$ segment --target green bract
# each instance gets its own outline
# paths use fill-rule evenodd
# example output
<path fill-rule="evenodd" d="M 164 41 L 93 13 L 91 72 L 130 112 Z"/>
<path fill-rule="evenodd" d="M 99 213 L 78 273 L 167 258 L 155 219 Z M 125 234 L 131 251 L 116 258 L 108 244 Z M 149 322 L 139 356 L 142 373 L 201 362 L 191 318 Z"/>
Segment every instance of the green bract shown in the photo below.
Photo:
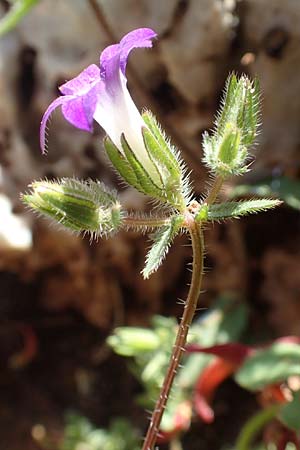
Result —
<path fill-rule="evenodd" d="M 247 160 L 249 147 L 253 144 L 257 131 L 259 116 L 259 85 L 257 80 L 251 81 L 244 75 L 239 78 L 232 74 L 229 78 L 226 86 L 222 108 L 217 118 L 214 131 L 211 137 L 206 131 L 203 136 L 204 162 L 215 175 L 219 175 L 225 178 L 232 175 L 240 175 L 244 173 L 248 170 Z"/>
<path fill-rule="evenodd" d="M 63 179 L 58 181 L 39 181 L 32 183 L 30 193 L 23 195 L 23 201 L 34 210 L 51 218 L 73 231 L 80 232 L 88 232 L 93 235 L 98 236 L 115 231 L 120 225 L 122 220 L 122 216 L 119 202 L 114 191 L 110 191 L 103 183 L 91 181 L 80 181 L 72 179 Z"/>

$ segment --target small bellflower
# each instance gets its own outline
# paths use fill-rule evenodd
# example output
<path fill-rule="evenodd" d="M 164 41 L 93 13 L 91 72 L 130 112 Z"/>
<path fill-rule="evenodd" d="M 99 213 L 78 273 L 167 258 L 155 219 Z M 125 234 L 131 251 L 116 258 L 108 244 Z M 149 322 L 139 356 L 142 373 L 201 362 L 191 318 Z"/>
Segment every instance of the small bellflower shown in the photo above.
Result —
<path fill-rule="evenodd" d="M 66 120 L 77 128 L 92 132 L 93 119 L 104 129 L 108 136 L 105 142 L 105 148 L 112 163 L 126 181 L 142 192 L 178 208 L 184 205 L 184 196 L 182 187 L 184 187 L 182 165 L 177 154 L 165 137 L 152 115 L 147 112 L 141 115 L 129 94 L 125 72 L 128 56 L 133 48 L 151 47 L 153 39 L 157 36 L 155 32 L 148 28 L 142 28 L 133 31 L 124 36 L 118 44 L 111 45 L 104 49 L 100 57 L 100 67 L 94 64 L 90 65 L 76 77 L 62 85 L 59 89 L 63 95 L 54 100 L 47 109 L 42 119 L 40 131 L 40 143 L 42 151 L 45 152 L 45 137 L 46 125 L 50 115 L 59 105 Z"/>

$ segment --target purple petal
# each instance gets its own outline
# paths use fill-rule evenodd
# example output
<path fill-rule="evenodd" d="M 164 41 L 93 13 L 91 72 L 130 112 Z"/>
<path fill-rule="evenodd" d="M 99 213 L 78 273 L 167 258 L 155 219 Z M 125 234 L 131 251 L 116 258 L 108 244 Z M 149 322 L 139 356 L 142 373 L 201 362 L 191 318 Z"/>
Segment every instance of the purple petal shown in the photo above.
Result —
<path fill-rule="evenodd" d="M 91 132 L 93 128 L 92 129 L 93 114 L 96 106 L 97 98 L 91 105 L 89 102 L 85 102 L 85 96 L 81 97 L 75 98 L 62 105 L 62 112 L 66 120 L 67 120 L 74 126 L 80 129 Z"/>
<path fill-rule="evenodd" d="M 148 47 L 152 47 L 152 39 L 158 35 L 150 28 L 140 28 L 132 31 L 123 37 L 119 44 L 115 44 L 107 47 L 102 53 L 100 57 L 100 71 L 101 79 L 106 80 L 110 79 L 115 71 L 120 69 L 125 76 L 125 71 L 128 57 L 131 50 L 135 48 Z"/>
<path fill-rule="evenodd" d="M 128 57 L 131 50 L 135 48 L 152 48 L 152 39 L 156 38 L 157 34 L 152 29 L 148 28 L 140 28 L 131 32 L 124 36 L 120 42 L 121 51 L 120 58 L 120 68 L 125 76 L 125 71 Z"/>
<path fill-rule="evenodd" d="M 89 91 L 94 84 L 100 80 L 100 70 L 98 66 L 93 63 L 84 70 L 76 77 L 60 86 L 59 89 L 63 94 L 68 95 L 74 95 L 79 96 L 84 94 Z"/>
<path fill-rule="evenodd" d="M 68 95 L 64 96 L 59 97 L 52 102 L 47 109 L 43 115 L 40 127 L 40 146 L 43 154 L 44 153 L 45 153 L 46 148 L 45 150 L 46 138 L 45 139 L 46 132 L 46 126 L 49 118 L 53 111 L 59 106 L 64 105 L 68 103 L 74 99 L 74 96 Z"/>

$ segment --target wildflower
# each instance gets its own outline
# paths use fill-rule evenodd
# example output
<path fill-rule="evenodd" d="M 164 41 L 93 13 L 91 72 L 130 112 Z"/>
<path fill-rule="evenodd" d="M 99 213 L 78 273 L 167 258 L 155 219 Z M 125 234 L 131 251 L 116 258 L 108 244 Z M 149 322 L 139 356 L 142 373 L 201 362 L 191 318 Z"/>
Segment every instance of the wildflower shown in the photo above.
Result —
<path fill-rule="evenodd" d="M 100 57 L 100 69 L 96 64 L 91 64 L 76 77 L 58 88 L 63 95 L 54 100 L 47 109 L 42 119 L 40 133 L 40 143 L 42 151 L 45 152 L 45 136 L 46 124 L 50 115 L 57 107 L 61 106 L 63 115 L 71 124 L 80 129 L 91 132 L 93 131 L 93 119 L 101 125 L 117 148 L 122 152 L 121 136 L 124 135 L 129 146 L 133 149 L 139 160 L 153 174 L 153 165 L 146 151 L 141 130 L 145 123 L 130 95 L 126 85 L 125 71 L 128 57 L 132 49 L 139 47 L 152 47 L 152 39 L 156 37 L 156 33 L 152 29 L 143 28 L 132 31 L 123 37 L 119 44 L 111 45 L 104 49 Z"/>
<path fill-rule="evenodd" d="M 105 142 L 105 147 L 109 157 L 115 167 L 127 182 L 142 192 L 169 203 L 176 207 L 184 205 L 182 190 L 184 184 L 183 177 L 182 164 L 152 115 L 148 112 L 140 114 L 129 93 L 125 73 L 128 56 L 135 47 L 152 47 L 152 40 L 156 37 L 156 33 L 148 28 L 142 28 L 133 31 L 124 36 L 118 44 L 108 46 L 102 53 L 100 57 L 100 67 L 94 64 L 90 65 L 76 77 L 62 85 L 59 89 L 63 95 L 54 100 L 47 109 L 42 119 L 40 131 L 40 143 L 42 151 L 45 152 L 45 137 L 46 125 L 50 115 L 60 105 L 64 116 L 76 128 L 92 132 L 93 119 L 106 131 L 108 138 Z"/>

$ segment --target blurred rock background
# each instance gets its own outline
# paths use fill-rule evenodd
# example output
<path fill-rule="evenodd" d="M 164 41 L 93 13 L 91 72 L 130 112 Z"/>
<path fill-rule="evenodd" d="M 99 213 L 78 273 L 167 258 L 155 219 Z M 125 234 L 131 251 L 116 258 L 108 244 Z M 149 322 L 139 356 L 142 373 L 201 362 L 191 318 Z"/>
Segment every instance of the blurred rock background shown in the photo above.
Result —
<path fill-rule="evenodd" d="M 134 191 L 118 185 L 118 179 L 109 166 L 102 147 L 103 132 L 97 127 L 93 136 L 72 128 L 58 112 L 53 115 L 49 130 L 47 157 L 40 155 L 38 140 L 40 119 L 47 106 L 58 94 L 58 86 L 78 73 L 89 64 L 97 63 L 101 50 L 135 27 L 150 26 L 158 32 L 159 38 L 151 51 L 134 51 L 128 72 L 129 89 L 140 108 L 151 108 L 180 150 L 192 171 L 195 189 L 199 196 L 206 190 L 207 174 L 201 163 L 201 134 L 212 126 L 224 83 L 230 70 L 259 77 L 263 94 L 262 127 L 252 172 L 248 175 L 247 182 L 281 174 L 297 179 L 299 174 L 300 120 L 300 4 L 298 0 L 92 0 L 41 0 L 15 29 L 0 39 L 0 288 L 1 338 L 0 351 L 3 362 L 0 388 L 3 393 L 0 420 L 5 425 L 3 435 L 4 448 L 18 449 L 21 435 L 27 443 L 24 450 L 38 448 L 27 433 L 34 422 L 46 416 L 57 427 L 65 406 L 79 406 L 104 423 L 109 415 L 125 413 L 127 400 L 133 407 L 131 384 L 127 374 L 121 382 L 115 365 L 102 341 L 116 325 L 146 325 L 153 313 L 180 314 L 181 308 L 175 298 L 185 298 L 190 274 L 185 270 L 190 258 L 190 249 L 185 238 L 178 239 L 161 269 L 146 282 L 139 275 L 149 240 L 134 233 L 120 233 L 110 240 L 91 243 L 60 230 L 26 212 L 20 202 L 19 195 L 33 179 L 69 176 L 99 178 L 108 184 L 119 187 L 124 205 L 129 209 L 148 210 L 147 199 Z M 201 305 L 207 307 L 217 295 L 226 291 L 236 292 L 250 304 L 253 311 L 253 332 L 270 328 L 275 335 L 300 333 L 299 213 L 284 206 L 277 211 L 224 225 L 215 225 L 207 234 L 207 271 Z M 113 378 L 117 379 L 123 405 L 112 403 L 110 395 L 117 395 Z M 20 430 L 15 434 L 9 425 L 13 419 L 20 419 Z M 0 6 L 4 15 L 9 3 L 2 0 Z M 106 400 L 106 411 L 99 411 L 99 402 Z M 227 187 L 228 191 L 240 180 L 233 180 Z M 23 417 L 32 400 L 30 411 Z M 11 406 L 19 405 L 17 412 Z"/>

